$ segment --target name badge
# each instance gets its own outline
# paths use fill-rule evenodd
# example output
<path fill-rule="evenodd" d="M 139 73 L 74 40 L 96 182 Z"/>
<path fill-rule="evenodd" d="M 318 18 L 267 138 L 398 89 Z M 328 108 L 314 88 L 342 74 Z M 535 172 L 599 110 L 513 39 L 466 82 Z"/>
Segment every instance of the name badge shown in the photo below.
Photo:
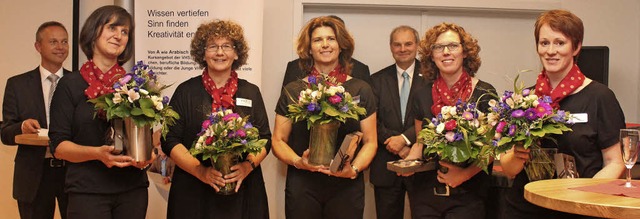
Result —
<path fill-rule="evenodd" d="M 236 104 L 237 106 L 252 107 L 252 100 L 243 98 L 236 98 Z"/>
<path fill-rule="evenodd" d="M 569 122 L 572 123 L 587 123 L 588 121 L 588 114 L 586 113 L 576 113 L 574 114 L 570 114 L 570 117 Z"/>
<path fill-rule="evenodd" d="M 358 96 L 353 96 L 352 99 L 353 101 L 352 102 L 356 104 L 359 104 L 360 102 L 360 95 L 356 95 Z"/>

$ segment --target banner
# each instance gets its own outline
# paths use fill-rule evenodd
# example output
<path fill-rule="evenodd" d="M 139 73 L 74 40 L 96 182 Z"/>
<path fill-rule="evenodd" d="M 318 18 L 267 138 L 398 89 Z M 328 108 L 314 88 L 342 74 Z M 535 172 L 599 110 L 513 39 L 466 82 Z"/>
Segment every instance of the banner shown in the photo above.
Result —
<path fill-rule="evenodd" d="M 203 70 L 192 59 L 190 55 L 190 42 L 200 24 L 217 19 L 234 21 L 243 27 L 245 38 L 249 47 L 249 56 L 246 65 L 240 67 L 237 71 L 240 77 L 260 87 L 262 62 L 263 1 L 245 0 L 226 1 L 222 0 L 184 0 L 180 1 L 166 0 L 136 0 L 134 4 L 135 40 L 135 61 L 145 61 L 158 75 L 163 84 L 175 84 L 162 93 L 171 97 L 176 87 L 181 83 L 195 76 L 202 74 Z"/>

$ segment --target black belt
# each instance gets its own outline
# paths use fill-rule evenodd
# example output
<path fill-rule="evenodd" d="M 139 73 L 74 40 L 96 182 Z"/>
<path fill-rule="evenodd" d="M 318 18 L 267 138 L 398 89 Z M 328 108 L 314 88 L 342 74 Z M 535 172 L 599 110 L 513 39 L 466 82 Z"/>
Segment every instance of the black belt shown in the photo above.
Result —
<path fill-rule="evenodd" d="M 65 166 L 66 164 L 67 163 L 63 160 L 52 158 L 45 158 L 44 163 L 44 164 L 50 166 L 48 167 L 56 168 L 60 168 Z"/>

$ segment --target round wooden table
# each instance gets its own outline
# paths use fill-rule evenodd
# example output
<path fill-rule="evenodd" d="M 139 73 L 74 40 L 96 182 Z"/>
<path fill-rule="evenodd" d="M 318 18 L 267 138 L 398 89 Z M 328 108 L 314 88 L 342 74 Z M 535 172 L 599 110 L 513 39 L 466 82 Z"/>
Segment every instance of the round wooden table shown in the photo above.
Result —
<path fill-rule="evenodd" d="M 616 179 L 600 179 L 580 178 L 578 179 L 558 179 L 544 180 L 528 183 L 525 187 L 524 198 L 534 204 L 550 209 L 571 213 L 598 217 L 613 218 L 640 218 L 640 199 L 635 198 L 590 192 L 581 191 L 568 188 L 587 186 L 606 183 Z"/>
<path fill-rule="evenodd" d="M 19 144 L 27 145 L 42 146 L 48 147 L 49 145 L 49 137 L 45 136 L 40 136 L 37 134 L 21 134 L 15 136 L 15 142 Z"/>

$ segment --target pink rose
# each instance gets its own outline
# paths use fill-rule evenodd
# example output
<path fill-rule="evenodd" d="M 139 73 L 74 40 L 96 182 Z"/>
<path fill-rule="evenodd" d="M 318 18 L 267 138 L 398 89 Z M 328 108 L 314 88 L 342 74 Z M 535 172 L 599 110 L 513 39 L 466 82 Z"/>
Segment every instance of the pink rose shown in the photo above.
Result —
<path fill-rule="evenodd" d="M 335 105 L 341 102 L 342 100 L 342 98 L 341 97 L 337 95 L 334 95 L 328 98 L 329 102 Z"/>

